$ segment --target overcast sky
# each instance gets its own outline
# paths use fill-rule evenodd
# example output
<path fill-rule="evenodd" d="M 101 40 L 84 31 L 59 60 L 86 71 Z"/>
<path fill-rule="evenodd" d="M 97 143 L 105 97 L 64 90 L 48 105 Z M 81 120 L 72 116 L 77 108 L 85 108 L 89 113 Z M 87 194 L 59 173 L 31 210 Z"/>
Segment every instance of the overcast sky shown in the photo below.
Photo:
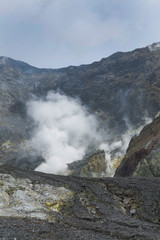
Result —
<path fill-rule="evenodd" d="M 77 65 L 89 63 L 100 60 L 101 58 L 106 57 L 117 51 L 128 51 L 151 44 L 151 43 L 160 41 L 160 0 L 0 0 L 0 56 L 6 56 L 27 62 L 32 65 L 39 67 L 57 68 L 72 65 Z"/>

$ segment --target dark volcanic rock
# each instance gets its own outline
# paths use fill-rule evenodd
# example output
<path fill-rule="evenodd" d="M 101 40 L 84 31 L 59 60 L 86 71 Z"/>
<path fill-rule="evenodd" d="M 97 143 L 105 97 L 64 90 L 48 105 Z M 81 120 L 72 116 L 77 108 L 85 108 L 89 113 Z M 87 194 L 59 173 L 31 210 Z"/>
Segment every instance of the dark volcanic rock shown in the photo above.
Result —
<path fill-rule="evenodd" d="M 141 132 L 138 136 L 133 137 L 130 143 L 125 156 L 118 168 L 116 169 L 115 176 L 119 176 L 123 177 L 130 176 L 150 176 L 159 177 L 160 175 L 160 117 L 156 117 L 153 121 L 153 122 L 144 127 Z"/>
<path fill-rule="evenodd" d="M 70 171 L 70 175 L 76 176 L 87 177 L 97 177 L 106 176 L 107 162 L 106 164 L 105 153 L 103 150 L 98 150 L 91 153 L 92 154 L 87 154 L 84 158 L 83 160 L 76 161 L 69 164 L 68 163 L 68 168 Z"/>
<path fill-rule="evenodd" d="M 73 239 L 86 240 L 90 239 L 105 240 L 126 240 L 130 239 L 143 240 L 151 240 L 160 239 L 160 182 L 160 178 L 106 178 L 96 179 L 82 178 L 67 176 L 62 176 L 52 175 L 29 171 L 19 170 L 11 167 L 1 166 L 0 169 L 1 201 L 0 210 L 1 214 L 0 221 L 0 237 L 3 239 L 51 239 L 55 240 L 60 239 Z"/>

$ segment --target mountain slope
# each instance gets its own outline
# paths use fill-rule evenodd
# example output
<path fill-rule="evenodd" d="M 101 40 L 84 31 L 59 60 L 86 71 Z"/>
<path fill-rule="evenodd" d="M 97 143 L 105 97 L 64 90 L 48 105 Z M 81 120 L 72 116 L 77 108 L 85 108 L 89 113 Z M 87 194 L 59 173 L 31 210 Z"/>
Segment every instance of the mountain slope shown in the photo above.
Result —
<path fill-rule="evenodd" d="M 0 194 L 1 200 L 0 210 L 1 214 L 0 221 L 0 237 L 3 239 L 50 239 L 54 240 L 61 239 L 71 239 L 86 240 L 90 239 L 99 240 L 126 240 L 130 239 L 143 240 L 152 240 L 160 238 L 160 227 L 159 223 L 160 203 L 159 193 L 160 191 L 160 180 L 155 178 L 145 179 L 147 178 L 112 178 L 92 179 L 64 176 L 52 175 L 29 171 L 20 170 L 10 167 L 0 165 L 0 184 L 2 187 Z"/>
<path fill-rule="evenodd" d="M 160 85 L 159 81 L 160 71 L 160 51 L 151 51 L 149 47 L 138 49 L 132 52 L 126 53 L 118 53 L 114 54 L 108 58 L 103 59 L 99 62 L 96 62 L 90 65 L 83 65 L 79 67 L 71 67 L 58 71 L 62 74 L 56 83 L 48 82 L 44 78 L 35 90 L 36 93 L 44 91 L 47 85 L 47 90 L 60 88 L 64 92 L 72 96 L 79 96 L 83 102 L 95 111 L 102 111 L 110 120 L 111 125 L 125 128 L 125 118 L 129 119 L 130 123 L 137 124 L 145 114 L 146 110 L 150 116 L 154 116 L 159 109 L 159 104 L 160 100 L 159 95 Z"/>
<path fill-rule="evenodd" d="M 160 50 L 157 43 L 141 49 L 137 49 L 131 52 L 125 53 L 118 52 L 107 58 L 103 59 L 99 62 L 95 62 L 89 65 L 82 65 L 78 67 L 71 66 L 67 68 L 54 70 L 50 69 L 39 69 L 31 66 L 25 63 L 4 57 L 0 57 L 0 143 L 2 147 L 0 154 L 3 162 L 21 167 L 30 168 L 34 169 L 43 160 L 40 155 L 38 160 L 27 151 L 24 140 L 29 138 L 33 126 L 30 120 L 26 114 L 26 103 L 31 97 L 33 93 L 37 96 L 44 97 L 48 91 L 55 90 L 59 90 L 70 96 L 79 97 L 83 103 L 87 105 L 91 111 L 96 112 L 103 119 L 103 123 L 108 125 L 115 135 L 119 135 L 128 128 L 128 124 L 137 127 L 142 123 L 146 115 L 153 117 L 159 111 L 160 105 Z M 32 165 L 32 162 L 37 163 Z"/>
<path fill-rule="evenodd" d="M 125 156 L 124 157 L 121 163 L 117 169 L 116 168 L 115 177 L 119 176 L 123 177 L 130 176 L 145 176 L 160 177 L 160 141 L 159 143 L 160 137 L 160 116 L 157 116 L 153 121 L 153 122 L 144 127 L 139 135 L 132 138 L 132 140 L 131 140 Z"/>

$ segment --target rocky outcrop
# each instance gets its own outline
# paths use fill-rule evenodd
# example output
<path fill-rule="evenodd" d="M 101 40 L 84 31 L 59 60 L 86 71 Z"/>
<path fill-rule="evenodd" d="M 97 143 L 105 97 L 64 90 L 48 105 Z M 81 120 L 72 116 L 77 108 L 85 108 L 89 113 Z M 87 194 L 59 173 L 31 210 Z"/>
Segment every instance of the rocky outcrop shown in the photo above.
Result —
<path fill-rule="evenodd" d="M 104 178 L 98 179 L 82 178 L 70 176 L 64 176 L 52 175 L 18 169 L 2 165 L 0 167 L 0 185 L 1 189 L 0 194 L 0 238 L 8 240 L 11 239 L 22 239 L 26 240 L 31 239 L 50 239 L 54 240 L 61 239 L 71 239 L 86 240 L 90 239 L 99 240 L 122 240 L 134 239 L 139 240 L 154 240 L 160 238 L 160 199 L 159 195 L 160 191 L 160 180 L 156 178 Z"/>
<path fill-rule="evenodd" d="M 68 168 L 70 171 L 70 175 L 76 176 L 89 177 L 99 177 L 104 176 L 108 173 L 106 173 L 107 167 L 107 163 L 105 157 L 105 152 L 102 150 L 97 150 L 91 154 L 87 154 L 84 158 L 83 160 L 72 162 L 74 163 L 68 164 Z"/>
<path fill-rule="evenodd" d="M 160 153 L 160 116 L 158 115 L 157 115 L 153 122 L 148 125 L 144 127 L 139 136 L 135 136 L 131 141 L 128 148 L 125 156 L 118 168 L 116 169 L 115 176 L 124 176 L 122 177 L 131 176 L 150 176 L 159 177 L 160 175 L 160 157 L 159 159 Z"/>

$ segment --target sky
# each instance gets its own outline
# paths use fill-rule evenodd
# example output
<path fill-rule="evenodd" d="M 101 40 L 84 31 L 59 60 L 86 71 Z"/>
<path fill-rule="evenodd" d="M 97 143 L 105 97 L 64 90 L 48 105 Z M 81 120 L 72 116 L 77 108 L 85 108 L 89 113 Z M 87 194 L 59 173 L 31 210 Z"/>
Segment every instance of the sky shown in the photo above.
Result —
<path fill-rule="evenodd" d="M 36 67 L 57 68 L 66 67 L 72 65 L 88 64 L 108 56 L 118 51 L 129 51 L 152 44 L 154 42 L 160 41 L 160 29 L 159 25 L 160 21 L 160 0 L 68 0 L 0 0 L 0 56 L 5 56 L 24 61 Z"/>

